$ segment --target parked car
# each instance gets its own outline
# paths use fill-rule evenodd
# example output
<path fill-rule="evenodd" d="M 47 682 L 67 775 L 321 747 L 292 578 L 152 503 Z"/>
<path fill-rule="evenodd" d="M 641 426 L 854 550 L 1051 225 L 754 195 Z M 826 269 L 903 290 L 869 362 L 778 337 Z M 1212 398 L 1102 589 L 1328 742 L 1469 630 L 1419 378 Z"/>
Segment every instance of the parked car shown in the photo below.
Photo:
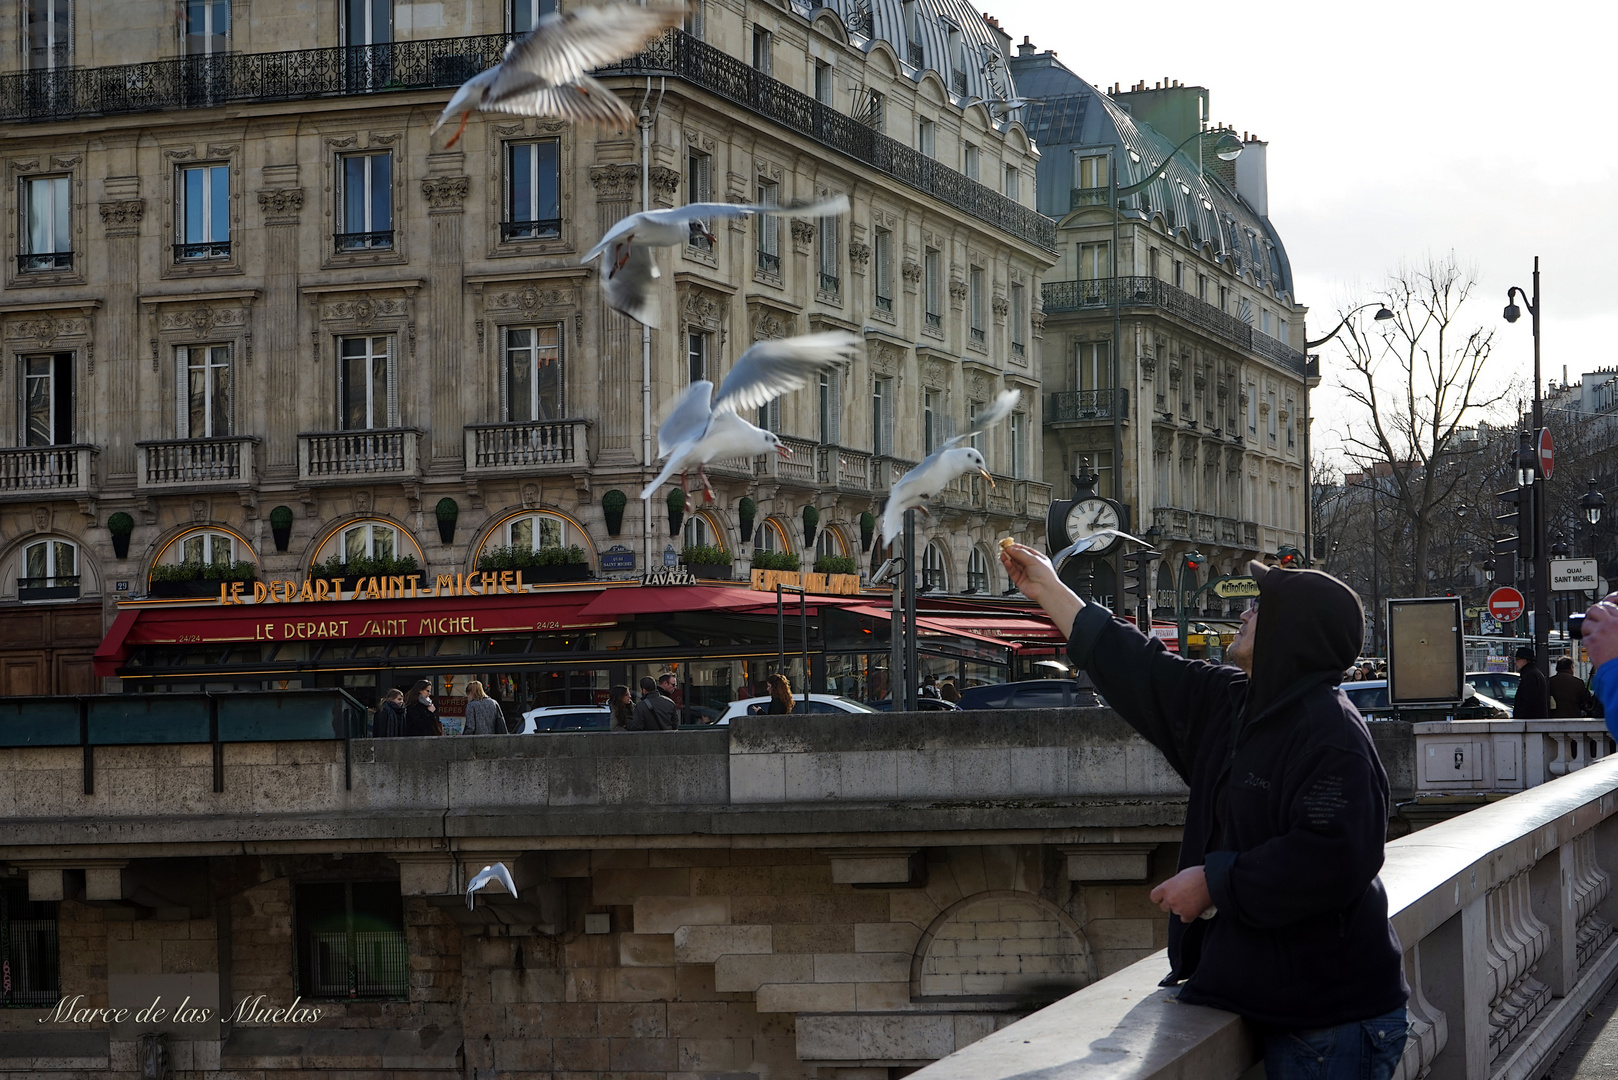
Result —
<path fill-rule="evenodd" d="M 610 709 L 606 706 L 572 705 L 540 707 L 524 712 L 522 734 L 608 730 L 610 726 Z"/>
<path fill-rule="evenodd" d="M 810 693 L 808 712 L 812 714 L 839 713 L 872 713 L 878 711 L 862 702 L 840 695 Z M 766 715 L 772 698 L 766 696 L 743 699 L 732 702 L 715 723 L 725 725 L 734 717 L 749 715 Z M 794 712 L 802 714 L 803 709 L 802 694 L 794 695 Z"/>
<path fill-rule="evenodd" d="M 1070 707 L 1091 707 L 1104 704 L 1086 678 L 1083 682 L 1073 679 L 1034 679 L 1015 682 L 969 687 L 961 692 L 960 708 L 964 710 L 987 709 L 1016 709 Z"/>
<path fill-rule="evenodd" d="M 1511 719 L 1511 707 L 1487 694 L 1479 693 L 1469 680 L 1465 688 L 1472 691 L 1458 708 L 1443 705 L 1401 706 L 1398 711 L 1401 718 L 1416 721 L 1439 719 L 1449 716 L 1463 720 L 1490 719 Z M 1360 714 L 1371 720 L 1393 719 L 1393 708 L 1389 703 L 1387 680 L 1344 682 L 1340 687 Z"/>
<path fill-rule="evenodd" d="M 917 696 L 917 711 L 959 711 L 960 707 L 954 703 L 940 698 L 923 697 Z M 893 711 L 893 703 L 891 698 L 880 700 L 871 700 L 864 703 L 875 711 L 889 712 Z"/>
<path fill-rule="evenodd" d="M 1514 672 L 1468 672 L 1465 676 L 1466 681 L 1474 686 L 1478 692 L 1513 707 L 1521 674 Z"/>

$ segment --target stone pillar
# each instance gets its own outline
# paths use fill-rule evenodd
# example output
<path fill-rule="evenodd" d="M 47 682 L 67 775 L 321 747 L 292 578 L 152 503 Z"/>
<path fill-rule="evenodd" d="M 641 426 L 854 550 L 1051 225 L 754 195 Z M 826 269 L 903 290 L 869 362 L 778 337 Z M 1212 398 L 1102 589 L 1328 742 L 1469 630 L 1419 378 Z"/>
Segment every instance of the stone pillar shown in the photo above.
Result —
<path fill-rule="evenodd" d="M 463 367 L 462 343 L 465 338 L 462 314 L 464 204 L 470 188 L 468 176 L 437 176 L 422 180 L 422 192 L 427 201 L 431 235 L 429 279 L 431 286 L 428 344 L 431 368 L 429 401 L 418 400 L 417 417 L 404 419 L 407 425 L 424 428 L 430 465 L 459 469 L 464 455 L 463 429 L 467 412 L 463 394 L 471 392 L 482 380 L 467 377 Z"/>
<path fill-rule="evenodd" d="M 142 437 L 137 416 L 138 401 L 139 323 L 138 296 L 139 230 L 145 207 L 143 198 L 113 198 L 98 205 L 107 243 L 108 281 L 104 327 L 106 346 L 104 353 L 107 421 L 104 429 L 107 483 L 118 486 L 133 486 L 137 440 Z M 108 195 L 115 191 L 132 195 L 138 191 L 138 177 L 107 179 Z"/>
<path fill-rule="evenodd" d="M 601 387 L 639 390 L 641 379 L 639 367 L 640 327 L 634 320 L 608 307 L 604 301 L 600 304 L 600 337 L 595 350 Z M 600 462 L 631 463 L 639 462 L 638 434 L 640 394 L 633 392 L 609 392 L 602 396 L 600 430 Z M 594 167 L 590 175 L 598 206 L 597 235 L 602 235 L 622 218 L 638 209 L 640 169 L 634 164 L 617 164 Z"/>
<path fill-rule="evenodd" d="M 280 187 L 258 191 L 257 197 L 266 234 L 266 264 L 264 276 L 264 301 L 259 310 L 263 326 L 263 379 L 255 385 L 264 387 L 265 421 L 265 445 L 262 469 L 266 475 L 278 478 L 295 476 L 297 468 L 297 403 L 300 399 L 296 341 L 299 311 L 297 292 L 298 245 L 297 228 L 304 197 L 302 187 Z"/>

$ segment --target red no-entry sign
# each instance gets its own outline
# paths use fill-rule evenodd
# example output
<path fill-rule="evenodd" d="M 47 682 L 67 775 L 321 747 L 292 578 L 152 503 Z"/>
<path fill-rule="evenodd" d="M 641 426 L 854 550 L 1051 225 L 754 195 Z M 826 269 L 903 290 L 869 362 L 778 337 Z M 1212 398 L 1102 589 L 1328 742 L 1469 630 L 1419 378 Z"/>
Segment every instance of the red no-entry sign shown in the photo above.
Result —
<path fill-rule="evenodd" d="M 1521 591 L 1507 585 L 1494 590 L 1489 596 L 1488 611 L 1495 619 L 1504 622 L 1514 621 L 1521 615 L 1525 607 L 1525 601 Z"/>
<path fill-rule="evenodd" d="M 1546 481 L 1552 478 L 1554 459 L 1554 444 L 1550 428 L 1542 428 L 1539 434 L 1537 447 L 1539 466 L 1541 474 Z"/>

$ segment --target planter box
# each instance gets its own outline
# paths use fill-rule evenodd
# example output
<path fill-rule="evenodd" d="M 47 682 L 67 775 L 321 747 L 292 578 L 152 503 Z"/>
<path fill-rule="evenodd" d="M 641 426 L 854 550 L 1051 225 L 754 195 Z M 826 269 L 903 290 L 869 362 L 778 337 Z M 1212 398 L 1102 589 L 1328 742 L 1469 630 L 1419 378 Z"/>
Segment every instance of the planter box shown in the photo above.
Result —
<path fill-rule="evenodd" d="M 30 587 L 18 587 L 18 601 L 58 600 L 63 599 L 77 599 L 80 595 L 80 587 L 77 583 L 71 585 Z"/>
<path fill-rule="evenodd" d="M 219 579 L 203 579 L 181 582 L 151 582 L 148 595 L 153 598 L 218 598 L 221 585 L 230 583 Z M 255 579 L 246 579 L 243 583 L 246 590 L 250 591 Z"/>
<path fill-rule="evenodd" d="M 686 569 L 695 577 L 701 579 L 728 581 L 733 580 L 733 564 L 728 563 L 724 564 L 686 564 Z"/>
<path fill-rule="evenodd" d="M 766 570 L 752 570 L 751 575 L 751 589 L 773 592 L 777 585 L 805 589 L 812 593 L 836 595 L 857 595 L 861 589 L 858 575 L 823 574 Z"/>
<path fill-rule="evenodd" d="M 549 566 L 523 568 L 518 571 L 520 580 L 524 585 L 533 584 L 548 584 L 586 581 L 592 579 L 588 563 L 575 563 Z"/>

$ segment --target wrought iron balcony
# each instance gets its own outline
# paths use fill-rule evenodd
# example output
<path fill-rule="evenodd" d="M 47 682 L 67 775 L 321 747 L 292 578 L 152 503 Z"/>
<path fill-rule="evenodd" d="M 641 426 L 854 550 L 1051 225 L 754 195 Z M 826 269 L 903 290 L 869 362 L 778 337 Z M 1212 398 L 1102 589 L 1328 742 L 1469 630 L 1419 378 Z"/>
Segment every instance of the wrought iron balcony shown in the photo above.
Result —
<path fill-rule="evenodd" d="M 893 305 L 891 297 L 878 294 L 874 298 L 875 307 L 880 310 L 891 312 Z"/>
<path fill-rule="evenodd" d="M 533 239 L 551 239 L 560 237 L 561 219 L 539 219 L 527 221 L 504 221 L 500 223 L 500 234 L 502 242 Z"/>
<path fill-rule="evenodd" d="M 576 464 L 586 463 L 588 458 L 587 436 L 589 421 L 578 419 L 552 421 L 522 422 L 470 425 L 465 428 L 465 459 L 468 472 L 541 471 L 551 467 L 570 472 Z"/>
<path fill-rule="evenodd" d="M 257 440 L 249 437 L 185 439 L 136 443 L 140 458 L 136 481 L 139 488 L 181 488 L 251 484 L 254 472 L 253 447 Z"/>
<path fill-rule="evenodd" d="M 185 262 L 229 259 L 232 251 L 231 240 L 190 243 L 178 243 L 173 245 L 173 257 L 176 262 Z"/>
<path fill-rule="evenodd" d="M 763 251 L 757 251 L 757 272 L 779 277 L 781 267 L 779 254 Z"/>
<path fill-rule="evenodd" d="M 1124 388 L 1113 388 L 1056 392 L 1051 393 L 1045 419 L 1046 425 L 1066 423 L 1096 421 L 1109 421 L 1113 418 L 1115 408 L 1120 419 L 1129 420 L 1128 390 Z"/>
<path fill-rule="evenodd" d="M 840 292 L 840 279 L 837 275 L 829 274 L 822 272 L 819 276 L 819 293 L 835 296 Z"/>
<path fill-rule="evenodd" d="M 926 325 L 931 328 L 937 329 L 941 328 L 941 315 L 933 312 L 927 312 L 925 316 Z"/>
<path fill-rule="evenodd" d="M 1107 206 L 1110 188 L 1104 186 L 1091 188 L 1072 188 L 1070 194 L 1070 211 L 1090 206 Z"/>
<path fill-rule="evenodd" d="M 76 444 L 6 449 L 0 451 L 0 499 L 29 499 L 59 495 L 63 496 L 94 495 L 97 489 L 94 463 L 98 450 L 91 445 Z"/>
<path fill-rule="evenodd" d="M 382 231 L 338 233 L 333 235 L 337 252 L 346 252 L 377 249 L 390 249 L 394 244 L 394 230 L 380 230 Z"/>
<path fill-rule="evenodd" d="M 986 340 L 986 330 L 981 327 L 973 326 L 970 330 L 971 339 L 974 343 L 983 344 Z"/>
<path fill-rule="evenodd" d="M 22 273 L 54 271 L 71 269 L 73 264 L 73 253 L 69 251 L 59 252 L 22 254 L 17 256 L 18 270 Z"/>
<path fill-rule="evenodd" d="M 416 477 L 419 472 L 418 457 L 420 433 L 417 429 L 397 428 L 299 434 L 299 479 L 305 481 L 329 478 L 382 476 L 390 479 Z"/>
<path fill-rule="evenodd" d="M 1230 344 L 1253 353 L 1301 377 L 1304 373 L 1304 357 L 1279 341 L 1255 331 L 1250 324 L 1150 275 L 1086 280 L 1048 281 L 1042 284 L 1043 307 L 1046 315 L 1089 310 L 1110 310 L 1113 306 L 1155 308 L 1184 321 Z"/>

